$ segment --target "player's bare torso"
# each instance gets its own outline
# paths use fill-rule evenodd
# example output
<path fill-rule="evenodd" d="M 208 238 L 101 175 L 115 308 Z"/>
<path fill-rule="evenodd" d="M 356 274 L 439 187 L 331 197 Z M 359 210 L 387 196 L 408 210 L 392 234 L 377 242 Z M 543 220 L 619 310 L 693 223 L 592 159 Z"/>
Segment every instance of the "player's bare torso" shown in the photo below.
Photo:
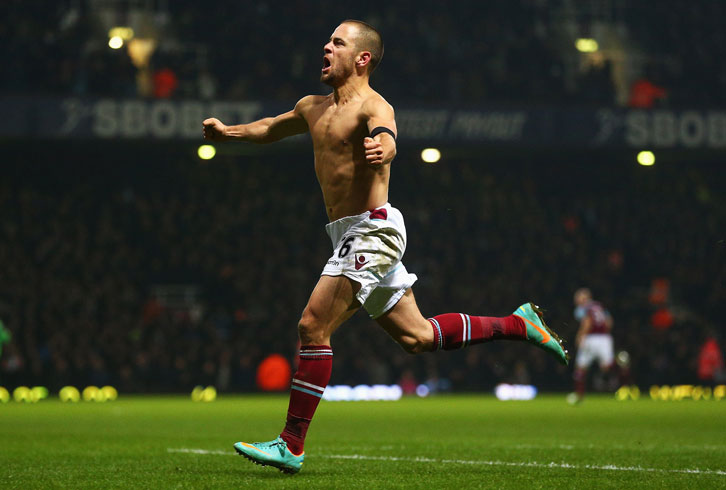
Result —
<path fill-rule="evenodd" d="M 390 173 L 390 165 L 371 165 L 366 162 L 363 140 L 369 133 L 366 117 L 366 105 L 374 98 L 383 99 L 375 91 L 337 103 L 333 94 L 326 96 L 309 96 L 300 101 L 299 110 L 307 123 L 312 138 L 315 158 L 315 171 L 322 190 L 328 216 L 331 221 L 347 216 L 356 215 L 383 205 L 388 201 L 388 189 Z"/>

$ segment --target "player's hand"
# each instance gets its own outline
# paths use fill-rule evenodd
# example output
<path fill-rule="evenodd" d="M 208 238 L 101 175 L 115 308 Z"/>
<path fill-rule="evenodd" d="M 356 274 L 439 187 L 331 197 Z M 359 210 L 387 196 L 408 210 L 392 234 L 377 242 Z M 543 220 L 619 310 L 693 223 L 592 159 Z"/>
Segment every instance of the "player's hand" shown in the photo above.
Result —
<path fill-rule="evenodd" d="M 222 122 L 215 118 L 208 118 L 203 121 L 203 137 L 208 140 L 217 141 L 222 141 L 226 139 L 226 130 L 227 126 L 222 123 Z"/>
<path fill-rule="evenodd" d="M 373 165 L 381 165 L 383 162 L 383 157 L 384 153 L 382 144 L 374 139 L 369 137 L 365 137 L 364 142 L 365 152 L 367 163 Z"/>

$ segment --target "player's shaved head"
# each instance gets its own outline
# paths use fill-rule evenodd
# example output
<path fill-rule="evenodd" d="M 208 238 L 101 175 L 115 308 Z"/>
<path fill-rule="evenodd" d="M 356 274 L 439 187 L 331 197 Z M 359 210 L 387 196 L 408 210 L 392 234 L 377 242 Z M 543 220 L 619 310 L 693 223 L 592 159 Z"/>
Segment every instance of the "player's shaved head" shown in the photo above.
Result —
<path fill-rule="evenodd" d="M 367 51 L 371 53 L 371 58 L 368 65 L 369 69 L 368 74 L 372 73 L 382 59 L 384 52 L 384 45 L 380 33 L 372 26 L 362 21 L 351 19 L 347 19 L 340 24 L 350 24 L 357 27 L 357 33 L 354 40 L 356 47 L 359 51 Z"/>

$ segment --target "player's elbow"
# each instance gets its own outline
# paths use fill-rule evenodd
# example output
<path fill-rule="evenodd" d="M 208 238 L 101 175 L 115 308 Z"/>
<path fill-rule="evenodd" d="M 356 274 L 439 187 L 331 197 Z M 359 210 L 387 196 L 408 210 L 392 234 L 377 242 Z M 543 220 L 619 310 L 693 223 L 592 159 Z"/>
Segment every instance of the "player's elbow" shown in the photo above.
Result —
<path fill-rule="evenodd" d="M 269 144 L 275 141 L 271 133 L 267 127 L 266 129 L 259 133 L 252 143 L 259 144 Z"/>
<path fill-rule="evenodd" d="M 391 149 L 387 152 L 387 156 L 386 161 L 389 163 L 394 159 L 397 154 L 396 147 L 395 145 L 390 148 Z"/>
<path fill-rule="evenodd" d="M 387 165 L 391 163 L 393 160 L 396 154 L 395 150 L 392 152 L 385 152 L 381 161 L 382 165 Z"/>

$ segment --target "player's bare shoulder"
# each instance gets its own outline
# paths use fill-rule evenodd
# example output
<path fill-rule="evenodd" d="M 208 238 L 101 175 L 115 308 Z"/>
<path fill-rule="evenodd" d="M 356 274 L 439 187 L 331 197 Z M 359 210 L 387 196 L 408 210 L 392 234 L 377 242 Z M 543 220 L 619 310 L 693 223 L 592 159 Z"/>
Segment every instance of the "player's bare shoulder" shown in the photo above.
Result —
<path fill-rule="evenodd" d="M 393 107 L 379 94 L 372 90 L 370 95 L 366 98 L 361 107 L 361 116 L 370 131 L 380 127 L 385 128 L 391 131 L 394 142 L 398 134 L 395 119 L 395 113 Z"/>
<path fill-rule="evenodd" d="M 394 119 L 395 113 L 393 106 L 386 101 L 384 97 L 374 90 L 371 90 L 369 95 L 366 97 L 361 106 L 361 111 L 363 115 L 369 118 L 373 117 L 378 118 L 389 118 Z"/>
<path fill-rule="evenodd" d="M 307 95 L 302 98 L 296 103 L 294 111 L 300 116 L 307 120 L 308 120 L 311 115 L 311 111 L 314 111 L 324 105 L 329 100 L 330 96 L 316 95 Z"/>

